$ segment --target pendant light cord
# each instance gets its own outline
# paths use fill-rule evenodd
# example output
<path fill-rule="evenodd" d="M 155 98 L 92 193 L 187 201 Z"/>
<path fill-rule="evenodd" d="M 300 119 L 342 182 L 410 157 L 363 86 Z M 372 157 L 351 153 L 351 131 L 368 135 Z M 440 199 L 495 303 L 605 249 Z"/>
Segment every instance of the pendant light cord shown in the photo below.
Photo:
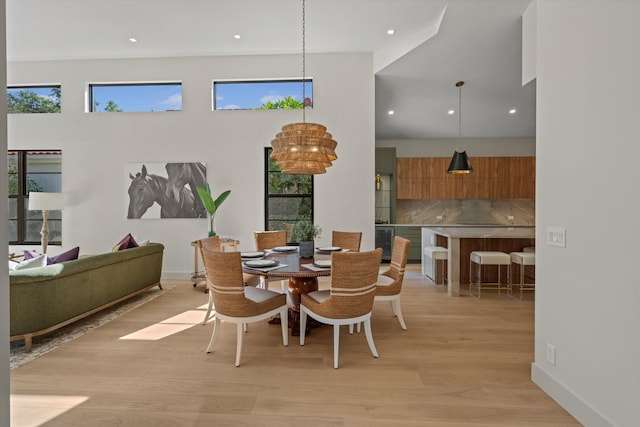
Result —
<path fill-rule="evenodd" d="M 306 72 L 306 57 L 305 53 L 306 49 L 305 40 L 306 18 L 305 7 L 305 0 L 302 0 L 302 95 L 303 123 L 306 122 L 306 104 L 305 106 L 306 98 L 305 78 Z"/>
<path fill-rule="evenodd" d="M 459 126 L 458 143 L 458 147 L 456 150 L 457 152 L 460 147 L 461 142 L 462 126 L 462 94 L 461 96 L 462 90 L 462 86 L 464 85 L 464 81 L 459 81 L 455 84 L 459 89 L 459 110 L 458 114 L 459 118 Z"/>

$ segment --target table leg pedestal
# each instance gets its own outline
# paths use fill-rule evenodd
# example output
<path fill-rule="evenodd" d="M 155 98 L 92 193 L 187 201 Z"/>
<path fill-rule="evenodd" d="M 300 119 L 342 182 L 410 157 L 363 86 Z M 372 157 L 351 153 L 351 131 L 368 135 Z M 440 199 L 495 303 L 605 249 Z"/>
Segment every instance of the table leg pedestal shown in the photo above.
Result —
<path fill-rule="evenodd" d="M 318 290 L 318 282 L 316 277 L 291 277 L 289 281 L 287 298 L 290 306 L 290 324 L 292 336 L 300 336 L 300 310 L 301 294 Z M 309 334 L 309 329 L 312 322 L 308 321 L 306 330 L 305 331 L 305 336 Z"/>

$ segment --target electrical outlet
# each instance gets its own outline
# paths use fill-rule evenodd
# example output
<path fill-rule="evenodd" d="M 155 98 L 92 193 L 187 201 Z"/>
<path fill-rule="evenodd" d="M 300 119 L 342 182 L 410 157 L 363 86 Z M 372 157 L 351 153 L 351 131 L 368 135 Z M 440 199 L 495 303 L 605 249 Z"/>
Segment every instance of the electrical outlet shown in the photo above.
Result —
<path fill-rule="evenodd" d="M 443 218 L 443 216 L 441 215 L 439 215 L 435 218 L 438 220 L 442 220 Z"/>
<path fill-rule="evenodd" d="M 556 362 L 556 347 L 549 343 L 547 343 L 546 350 L 546 358 L 549 363 L 555 366 Z"/>
<path fill-rule="evenodd" d="M 507 218 L 510 220 L 514 220 L 514 216 L 513 215 L 509 215 Z"/>

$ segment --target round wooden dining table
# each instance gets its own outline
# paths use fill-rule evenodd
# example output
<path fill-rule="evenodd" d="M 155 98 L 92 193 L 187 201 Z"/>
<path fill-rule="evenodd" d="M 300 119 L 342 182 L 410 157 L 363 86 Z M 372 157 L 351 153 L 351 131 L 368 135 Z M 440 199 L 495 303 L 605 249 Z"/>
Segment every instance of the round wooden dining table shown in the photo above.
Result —
<path fill-rule="evenodd" d="M 285 251 L 269 251 L 263 259 L 278 261 L 280 265 L 285 265 L 279 268 L 267 270 L 252 268 L 245 265 L 246 260 L 243 260 L 243 272 L 251 274 L 263 276 L 267 278 L 277 278 L 288 279 L 288 300 L 290 308 L 290 324 L 293 336 L 299 336 L 299 317 L 301 294 L 307 293 L 318 290 L 318 282 L 317 278 L 321 276 L 331 276 L 331 268 L 316 268 L 314 269 L 304 266 L 319 261 L 331 260 L 331 252 L 315 252 L 313 257 L 305 258 L 300 258 L 297 248 L 295 250 Z M 307 329 L 306 334 L 310 333 Z"/>

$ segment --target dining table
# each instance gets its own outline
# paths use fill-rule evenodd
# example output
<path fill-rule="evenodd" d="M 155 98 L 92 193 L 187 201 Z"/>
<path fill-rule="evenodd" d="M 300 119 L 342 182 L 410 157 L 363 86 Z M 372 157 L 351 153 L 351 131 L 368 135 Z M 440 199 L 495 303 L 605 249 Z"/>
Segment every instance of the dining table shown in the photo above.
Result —
<path fill-rule="evenodd" d="M 331 275 L 330 261 L 332 252 L 345 250 L 336 247 L 316 248 L 312 257 L 304 258 L 299 256 L 298 246 L 284 246 L 270 249 L 265 251 L 247 252 L 242 252 L 243 272 L 261 276 L 267 279 L 280 278 L 288 281 L 287 292 L 287 299 L 290 309 L 290 324 L 293 336 L 299 336 L 299 318 L 301 295 L 318 290 L 318 277 Z M 310 332 L 308 328 L 305 334 Z"/>

